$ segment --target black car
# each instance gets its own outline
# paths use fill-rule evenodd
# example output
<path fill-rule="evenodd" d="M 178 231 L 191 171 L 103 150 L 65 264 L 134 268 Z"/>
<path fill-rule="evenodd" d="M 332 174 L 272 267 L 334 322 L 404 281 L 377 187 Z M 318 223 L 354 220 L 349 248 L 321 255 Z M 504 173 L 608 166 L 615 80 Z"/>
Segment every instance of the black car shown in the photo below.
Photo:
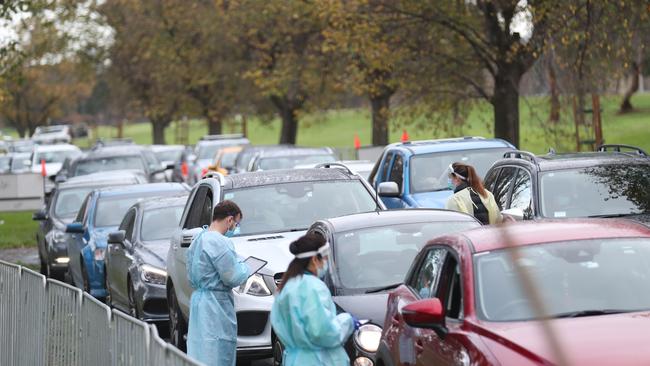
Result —
<path fill-rule="evenodd" d="M 618 217 L 625 216 L 647 222 L 650 209 L 650 159 L 643 150 L 625 145 L 605 145 L 595 152 L 560 154 L 551 153 L 539 156 L 523 151 L 512 151 L 504 154 L 504 159 L 497 161 L 486 174 L 485 187 L 492 192 L 500 208 L 512 216 L 522 218 L 527 220 L 545 218 L 557 219 L 591 217 Z M 622 151 L 625 147 L 632 151 Z"/>
<path fill-rule="evenodd" d="M 173 166 L 163 168 L 153 152 L 148 148 L 136 145 L 125 145 L 109 146 L 103 147 L 99 145 L 75 160 L 69 161 L 67 166 L 60 173 L 56 178 L 57 182 L 65 181 L 67 178 L 100 172 L 115 170 L 135 170 L 143 172 L 149 182 L 166 182 L 165 170 L 169 169 L 173 169 Z"/>
<path fill-rule="evenodd" d="M 117 232 L 109 234 L 106 261 L 106 272 L 107 304 L 128 313 L 132 316 L 148 322 L 167 322 L 169 317 L 166 296 L 166 259 L 170 244 L 170 239 L 180 220 L 188 195 L 181 195 L 176 197 L 151 199 L 137 203 L 128 210 Z"/>
<path fill-rule="evenodd" d="M 331 253 L 329 257 L 329 276 L 325 279 L 339 312 L 348 312 L 358 319 L 366 322 L 350 338 L 345 346 L 352 364 L 373 365 L 384 322 L 388 291 L 401 284 L 413 260 L 427 241 L 438 236 L 477 227 L 481 224 L 472 216 L 452 211 L 442 210 L 413 209 L 407 210 L 380 211 L 350 215 L 316 221 L 308 231 L 324 236 L 331 246 Z M 282 354 L 280 345 L 277 340 L 274 344 L 274 356 L 277 360 Z"/>
<path fill-rule="evenodd" d="M 76 216 L 86 195 L 94 189 L 104 187 L 147 183 L 142 175 L 129 172 L 114 171 L 116 172 L 98 173 L 72 178 L 66 182 L 58 185 L 54 188 L 47 206 L 33 214 L 33 219 L 40 222 L 36 236 L 42 275 L 43 274 L 56 279 L 63 280 L 69 263 L 66 241 L 66 225 L 72 222 Z"/>

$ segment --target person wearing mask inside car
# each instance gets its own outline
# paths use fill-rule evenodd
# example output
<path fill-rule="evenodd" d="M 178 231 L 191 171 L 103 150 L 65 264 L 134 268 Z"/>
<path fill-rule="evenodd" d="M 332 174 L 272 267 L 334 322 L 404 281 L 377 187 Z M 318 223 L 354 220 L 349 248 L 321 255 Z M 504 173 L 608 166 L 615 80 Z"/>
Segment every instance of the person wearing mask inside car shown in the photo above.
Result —
<path fill-rule="evenodd" d="M 449 188 L 454 190 L 454 194 L 449 198 L 446 204 L 447 209 L 466 213 L 472 215 L 484 225 L 500 223 L 502 220 L 501 213 L 492 193 L 485 189 L 479 176 L 471 165 L 455 162 L 448 167 L 449 171 L 448 182 Z"/>
<path fill-rule="evenodd" d="M 343 345 L 354 330 L 359 328 L 359 322 L 348 313 L 337 314 L 336 308 L 328 288 L 324 282 L 328 269 L 329 245 L 322 236 L 315 234 L 308 234 L 291 243 L 290 250 L 295 257 L 290 264 L 281 281 L 271 312 L 271 323 L 276 334 L 285 347 L 282 364 L 286 366 L 311 365 L 349 365 L 349 359 Z"/>
<path fill-rule="evenodd" d="M 238 258 L 230 237 L 237 234 L 242 216 L 240 208 L 233 201 L 225 200 L 216 205 L 213 212 L 213 220 L 210 226 L 204 226 L 203 230 L 194 238 L 187 253 L 187 272 L 189 281 L 194 290 L 191 297 L 187 342 L 187 355 L 207 365 L 234 366 L 236 361 L 237 325 L 232 289 L 243 284 L 249 276 L 249 267 Z"/>

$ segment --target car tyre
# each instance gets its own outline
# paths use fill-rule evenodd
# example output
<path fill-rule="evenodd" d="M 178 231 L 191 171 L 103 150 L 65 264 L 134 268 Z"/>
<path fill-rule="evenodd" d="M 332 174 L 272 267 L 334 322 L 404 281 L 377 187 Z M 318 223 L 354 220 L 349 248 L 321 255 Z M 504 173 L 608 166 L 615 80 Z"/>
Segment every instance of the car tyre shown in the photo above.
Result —
<path fill-rule="evenodd" d="M 81 266 L 83 287 L 83 291 L 89 293 L 90 295 L 90 287 L 88 275 L 86 268 L 83 262 L 83 258 L 81 259 L 82 263 Z"/>
<path fill-rule="evenodd" d="M 113 308 L 112 297 L 108 279 L 108 276 L 106 272 L 105 273 L 105 281 L 104 281 L 107 295 L 105 299 L 105 304 L 111 308 Z"/>
<path fill-rule="evenodd" d="M 186 343 L 184 336 L 187 332 L 187 326 L 181 312 L 175 292 L 175 289 L 171 286 L 168 293 L 169 313 L 169 330 L 171 343 L 181 351 L 186 352 Z"/>
<path fill-rule="evenodd" d="M 272 336 L 273 342 L 272 348 L 273 356 L 273 364 L 274 366 L 278 366 L 282 365 L 282 363 L 284 348 L 281 341 L 280 340 L 277 336 Z"/>

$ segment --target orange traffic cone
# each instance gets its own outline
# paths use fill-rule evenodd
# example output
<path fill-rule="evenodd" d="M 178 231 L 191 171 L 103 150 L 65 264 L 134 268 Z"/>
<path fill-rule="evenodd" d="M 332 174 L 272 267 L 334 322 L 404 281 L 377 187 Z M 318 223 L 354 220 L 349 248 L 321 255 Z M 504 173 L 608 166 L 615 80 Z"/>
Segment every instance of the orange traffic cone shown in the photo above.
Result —
<path fill-rule="evenodd" d="M 181 173 L 183 177 L 187 177 L 189 173 L 189 170 L 187 162 L 183 162 L 181 166 Z"/>
<path fill-rule="evenodd" d="M 46 165 L 45 161 L 43 158 L 41 161 L 41 173 L 42 177 L 46 177 L 47 176 Z"/>
<path fill-rule="evenodd" d="M 361 143 L 358 134 L 355 134 L 354 137 L 354 147 L 357 151 L 358 150 L 361 148 Z"/>
<path fill-rule="evenodd" d="M 406 130 L 404 128 L 401 138 L 401 142 L 405 142 L 409 141 L 409 136 Z"/>

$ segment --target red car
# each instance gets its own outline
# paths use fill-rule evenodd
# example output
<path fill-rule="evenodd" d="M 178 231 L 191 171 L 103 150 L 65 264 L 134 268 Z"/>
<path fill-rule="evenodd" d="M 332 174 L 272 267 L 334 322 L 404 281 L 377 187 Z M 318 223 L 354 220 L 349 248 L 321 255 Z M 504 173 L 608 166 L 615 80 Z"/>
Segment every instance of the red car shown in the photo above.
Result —
<path fill-rule="evenodd" d="M 625 220 L 586 219 L 578 220 L 510 224 L 503 227 L 485 227 L 431 240 L 416 257 L 404 283 L 389 296 L 387 313 L 376 360 L 378 366 L 415 365 L 547 365 L 555 364 L 582 365 L 650 365 L 650 228 Z"/>

